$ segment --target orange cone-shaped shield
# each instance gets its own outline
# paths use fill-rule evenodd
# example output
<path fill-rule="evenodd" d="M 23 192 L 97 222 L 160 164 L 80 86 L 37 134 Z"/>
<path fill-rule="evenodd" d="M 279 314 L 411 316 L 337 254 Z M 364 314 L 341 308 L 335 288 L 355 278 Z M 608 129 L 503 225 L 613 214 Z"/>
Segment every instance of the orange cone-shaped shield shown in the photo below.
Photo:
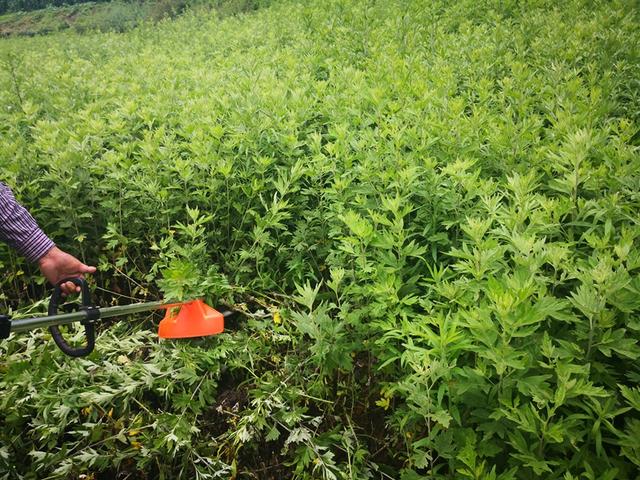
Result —
<path fill-rule="evenodd" d="M 174 308 L 167 308 L 164 319 L 160 322 L 159 329 L 159 336 L 162 338 L 184 338 L 206 336 L 218 334 L 222 332 L 224 328 L 224 319 L 223 314 L 208 306 L 201 300 L 195 300 L 182 305 L 177 315 Z"/>

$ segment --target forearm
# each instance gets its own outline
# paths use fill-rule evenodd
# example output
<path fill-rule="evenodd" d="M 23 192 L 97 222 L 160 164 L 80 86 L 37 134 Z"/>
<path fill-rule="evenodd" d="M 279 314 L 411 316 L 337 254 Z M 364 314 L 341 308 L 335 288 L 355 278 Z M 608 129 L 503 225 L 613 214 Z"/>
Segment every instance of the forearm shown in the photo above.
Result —
<path fill-rule="evenodd" d="M 0 182 L 0 239 L 8 243 L 17 250 L 22 255 L 30 261 L 35 262 L 54 246 L 54 242 L 39 228 L 36 222 L 26 209 L 19 204 L 15 199 L 10 189 L 5 184 Z"/>

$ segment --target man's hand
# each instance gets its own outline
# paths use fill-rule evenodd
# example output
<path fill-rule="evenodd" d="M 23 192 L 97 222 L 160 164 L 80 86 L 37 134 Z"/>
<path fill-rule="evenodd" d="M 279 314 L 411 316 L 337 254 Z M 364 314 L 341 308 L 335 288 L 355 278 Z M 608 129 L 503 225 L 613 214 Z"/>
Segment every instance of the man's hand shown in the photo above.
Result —
<path fill-rule="evenodd" d="M 97 269 L 92 266 L 87 266 L 71 255 L 63 251 L 56 247 L 53 247 L 37 261 L 42 273 L 51 284 L 55 285 L 62 280 L 66 278 L 83 278 L 85 273 L 94 273 Z M 71 282 L 65 282 L 61 287 L 63 294 L 70 294 L 76 292 L 80 292 L 80 288 Z"/>

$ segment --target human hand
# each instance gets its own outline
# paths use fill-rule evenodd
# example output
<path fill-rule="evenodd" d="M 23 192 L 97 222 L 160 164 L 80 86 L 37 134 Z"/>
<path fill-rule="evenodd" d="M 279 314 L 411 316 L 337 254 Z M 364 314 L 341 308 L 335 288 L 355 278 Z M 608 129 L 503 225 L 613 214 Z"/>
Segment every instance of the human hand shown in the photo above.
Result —
<path fill-rule="evenodd" d="M 62 280 L 66 278 L 83 278 L 85 273 L 94 273 L 97 269 L 92 266 L 88 266 L 79 261 L 78 259 L 54 246 L 43 256 L 38 261 L 38 265 L 42 273 L 52 285 L 56 285 Z M 60 286 L 63 294 L 64 295 L 80 292 L 80 288 L 71 282 L 66 282 Z"/>

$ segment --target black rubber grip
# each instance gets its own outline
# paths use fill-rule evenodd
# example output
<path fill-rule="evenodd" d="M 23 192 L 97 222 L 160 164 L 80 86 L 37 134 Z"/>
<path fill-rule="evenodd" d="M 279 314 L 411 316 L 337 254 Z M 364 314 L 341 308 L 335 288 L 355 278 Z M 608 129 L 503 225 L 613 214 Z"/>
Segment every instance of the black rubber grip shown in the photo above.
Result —
<path fill-rule="evenodd" d="M 72 282 L 81 288 L 81 305 L 80 310 L 85 311 L 87 316 L 85 320 L 81 322 L 85 329 L 85 333 L 87 342 L 85 346 L 79 347 L 74 347 L 68 344 L 57 326 L 50 326 L 49 330 L 57 346 L 67 355 L 73 357 L 80 357 L 88 355 L 94 350 L 95 344 L 95 328 L 92 320 L 99 318 L 99 310 L 92 305 L 90 297 L 90 292 L 87 282 L 81 278 L 69 278 L 61 281 L 55 287 L 49 303 L 48 314 L 51 316 L 57 315 L 59 306 L 62 301 L 62 294 L 61 285 L 67 282 Z"/>
<path fill-rule="evenodd" d="M 11 328 L 11 319 L 9 316 L 5 315 L 0 315 L 0 339 L 5 339 L 9 337 L 10 336 Z"/>

